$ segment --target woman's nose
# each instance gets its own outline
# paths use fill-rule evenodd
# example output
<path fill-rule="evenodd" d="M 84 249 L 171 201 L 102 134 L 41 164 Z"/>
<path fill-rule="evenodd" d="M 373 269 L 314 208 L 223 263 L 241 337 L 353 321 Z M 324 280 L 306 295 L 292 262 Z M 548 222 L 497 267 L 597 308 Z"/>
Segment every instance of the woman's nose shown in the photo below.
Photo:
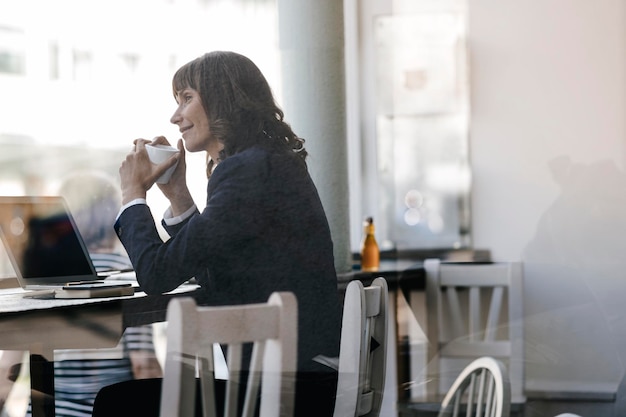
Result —
<path fill-rule="evenodd" d="M 179 124 L 182 119 L 180 116 L 178 108 L 171 117 L 169 121 L 173 124 Z"/>

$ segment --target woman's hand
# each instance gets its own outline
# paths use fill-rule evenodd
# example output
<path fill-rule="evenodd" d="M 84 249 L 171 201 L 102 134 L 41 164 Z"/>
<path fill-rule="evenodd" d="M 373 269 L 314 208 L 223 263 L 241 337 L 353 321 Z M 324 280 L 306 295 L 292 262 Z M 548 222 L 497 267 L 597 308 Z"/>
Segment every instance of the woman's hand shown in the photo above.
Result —
<path fill-rule="evenodd" d="M 183 213 L 191 207 L 194 203 L 186 183 L 186 167 L 185 150 L 182 139 L 179 139 L 177 145 L 179 151 L 178 156 L 178 164 L 169 181 L 167 184 L 157 184 L 159 188 L 170 202 L 173 216 L 177 216 Z M 152 144 L 170 145 L 165 137 L 159 136 L 154 139 Z"/>
<path fill-rule="evenodd" d="M 144 139 L 136 139 L 134 142 L 134 148 L 126 157 L 119 170 L 122 194 L 122 205 L 138 198 L 146 198 L 146 194 L 155 182 L 169 167 L 173 166 L 180 157 L 180 153 L 161 164 L 157 165 L 151 163 L 144 145 L 151 142 Z M 164 137 L 159 137 L 166 141 Z"/>

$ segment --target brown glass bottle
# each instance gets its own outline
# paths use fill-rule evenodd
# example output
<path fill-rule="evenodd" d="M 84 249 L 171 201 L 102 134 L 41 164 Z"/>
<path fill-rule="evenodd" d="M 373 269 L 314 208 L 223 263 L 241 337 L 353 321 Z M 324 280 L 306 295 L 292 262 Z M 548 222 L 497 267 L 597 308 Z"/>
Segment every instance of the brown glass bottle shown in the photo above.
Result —
<path fill-rule="evenodd" d="M 378 271 L 380 262 L 380 254 L 378 245 L 375 236 L 375 229 L 372 217 L 366 217 L 364 224 L 364 233 L 361 248 L 361 269 L 364 271 Z"/>

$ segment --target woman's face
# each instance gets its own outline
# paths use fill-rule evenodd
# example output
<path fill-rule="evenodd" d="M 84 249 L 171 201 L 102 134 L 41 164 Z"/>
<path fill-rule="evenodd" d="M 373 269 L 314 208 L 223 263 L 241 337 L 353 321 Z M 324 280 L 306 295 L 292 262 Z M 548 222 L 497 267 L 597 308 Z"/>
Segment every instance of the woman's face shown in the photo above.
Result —
<path fill-rule="evenodd" d="M 210 153 L 218 145 L 216 140 L 211 134 L 209 126 L 209 121 L 202 103 L 200 95 L 197 91 L 188 87 L 177 92 L 175 98 L 178 105 L 177 109 L 170 119 L 171 123 L 178 125 L 181 133 L 184 140 L 186 149 L 190 152 L 206 151 Z"/>

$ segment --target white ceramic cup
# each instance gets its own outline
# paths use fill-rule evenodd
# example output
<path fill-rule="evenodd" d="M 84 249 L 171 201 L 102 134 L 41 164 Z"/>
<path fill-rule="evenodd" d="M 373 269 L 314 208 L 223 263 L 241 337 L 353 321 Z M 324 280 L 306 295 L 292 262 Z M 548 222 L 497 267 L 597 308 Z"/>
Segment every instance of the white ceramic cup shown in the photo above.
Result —
<path fill-rule="evenodd" d="M 180 151 L 178 149 L 168 145 L 154 145 L 146 144 L 145 147 L 147 151 L 150 161 L 154 164 L 160 164 L 166 161 L 173 155 L 174 155 Z M 175 165 L 167 169 L 165 173 L 157 179 L 156 183 L 163 184 L 168 183 L 177 165 L 177 162 Z"/>

